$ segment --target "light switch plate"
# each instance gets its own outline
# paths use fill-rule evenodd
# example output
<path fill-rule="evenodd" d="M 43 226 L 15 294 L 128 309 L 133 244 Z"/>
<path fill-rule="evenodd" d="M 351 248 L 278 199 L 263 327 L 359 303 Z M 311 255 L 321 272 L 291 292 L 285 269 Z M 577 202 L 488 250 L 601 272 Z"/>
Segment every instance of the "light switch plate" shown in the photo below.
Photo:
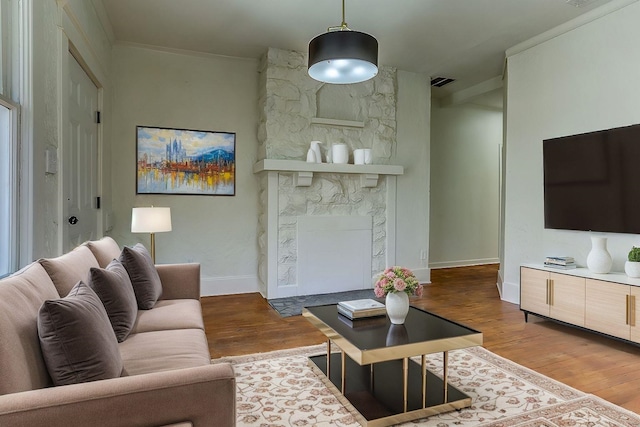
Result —
<path fill-rule="evenodd" d="M 56 174 L 58 171 L 58 165 L 57 148 L 47 148 L 45 154 L 46 158 L 45 163 L 45 172 L 51 174 Z"/>

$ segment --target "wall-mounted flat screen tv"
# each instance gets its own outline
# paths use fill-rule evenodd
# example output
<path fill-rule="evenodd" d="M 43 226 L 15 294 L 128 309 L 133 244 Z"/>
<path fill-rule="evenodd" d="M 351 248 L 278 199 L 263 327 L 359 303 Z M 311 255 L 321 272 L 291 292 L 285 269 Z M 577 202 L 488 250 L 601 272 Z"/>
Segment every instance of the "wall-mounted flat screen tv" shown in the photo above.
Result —
<path fill-rule="evenodd" d="M 620 233 L 640 234 L 640 124 L 632 126 L 543 140 L 544 193 L 544 212 L 545 228 Z"/>

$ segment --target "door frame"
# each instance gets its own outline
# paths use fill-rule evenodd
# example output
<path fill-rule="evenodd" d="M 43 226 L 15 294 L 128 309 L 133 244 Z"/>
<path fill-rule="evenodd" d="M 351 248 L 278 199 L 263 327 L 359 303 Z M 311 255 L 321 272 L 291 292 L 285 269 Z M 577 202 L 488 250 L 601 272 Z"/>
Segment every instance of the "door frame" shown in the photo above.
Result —
<path fill-rule="evenodd" d="M 102 112 L 104 103 L 104 88 L 97 76 L 91 70 L 90 66 L 84 59 L 80 51 L 76 46 L 67 36 L 63 30 L 59 38 L 58 78 L 59 86 L 58 98 L 60 110 L 58 128 L 59 145 L 57 155 L 59 164 L 58 175 L 58 234 L 57 251 L 60 255 L 65 252 L 64 239 L 67 225 L 65 215 L 66 203 L 64 199 L 66 182 L 64 170 L 64 150 L 69 148 L 65 142 L 70 140 L 68 127 L 69 115 L 68 97 L 69 89 L 69 78 L 68 55 L 72 55 L 97 88 L 98 98 L 98 110 Z M 101 196 L 103 189 L 103 161 L 104 157 L 103 130 L 102 123 L 97 123 L 97 136 L 96 159 L 97 167 L 96 196 Z M 103 236 L 104 224 L 103 205 L 97 212 L 96 234 L 98 238 Z"/>

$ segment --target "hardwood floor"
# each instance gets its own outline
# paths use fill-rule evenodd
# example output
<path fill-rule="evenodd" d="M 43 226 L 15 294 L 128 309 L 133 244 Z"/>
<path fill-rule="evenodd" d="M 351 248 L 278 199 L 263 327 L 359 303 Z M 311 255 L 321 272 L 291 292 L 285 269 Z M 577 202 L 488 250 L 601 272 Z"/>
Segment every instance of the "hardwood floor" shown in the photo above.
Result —
<path fill-rule="evenodd" d="M 498 265 L 489 265 L 432 270 L 432 283 L 425 286 L 424 297 L 410 300 L 412 304 L 483 332 L 485 348 L 495 353 L 587 393 L 591 393 L 640 414 L 640 347 L 529 315 L 529 323 L 524 323 L 524 317 L 518 306 L 500 300 L 496 285 Z M 281 318 L 259 294 L 240 294 L 202 298 L 203 314 L 212 357 L 246 354 L 324 343 L 324 337 L 301 316 Z"/>

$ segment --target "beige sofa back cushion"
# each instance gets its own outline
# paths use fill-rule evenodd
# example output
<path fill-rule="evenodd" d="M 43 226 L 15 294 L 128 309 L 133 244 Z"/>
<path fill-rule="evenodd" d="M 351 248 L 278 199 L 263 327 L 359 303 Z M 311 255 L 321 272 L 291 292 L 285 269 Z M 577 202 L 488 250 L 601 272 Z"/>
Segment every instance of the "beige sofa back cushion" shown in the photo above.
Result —
<path fill-rule="evenodd" d="M 43 267 L 37 263 L 33 263 L 16 273 L 0 281 L 0 395 L 47 387 L 52 384 L 40 349 L 37 328 L 38 310 L 45 300 L 58 298 L 58 292 Z"/>
<path fill-rule="evenodd" d="M 90 269 L 100 267 L 95 257 L 91 251 L 87 246 L 82 245 L 63 255 L 56 258 L 40 259 L 39 262 L 46 270 L 58 291 L 60 297 L 65 297 L 74 286 L 80 281 L 88 283 Z"/>
<path fill-rule="evenodd" d="M 120 256 L 121 250 L 118 244 L 113 238 L 106 236 L 99 240 L 89 241 L 84 244 L 89 248 L 98 262 L 98 263 L 101 268 L 105 268 L 114 259 L 116 259 Z"/>

